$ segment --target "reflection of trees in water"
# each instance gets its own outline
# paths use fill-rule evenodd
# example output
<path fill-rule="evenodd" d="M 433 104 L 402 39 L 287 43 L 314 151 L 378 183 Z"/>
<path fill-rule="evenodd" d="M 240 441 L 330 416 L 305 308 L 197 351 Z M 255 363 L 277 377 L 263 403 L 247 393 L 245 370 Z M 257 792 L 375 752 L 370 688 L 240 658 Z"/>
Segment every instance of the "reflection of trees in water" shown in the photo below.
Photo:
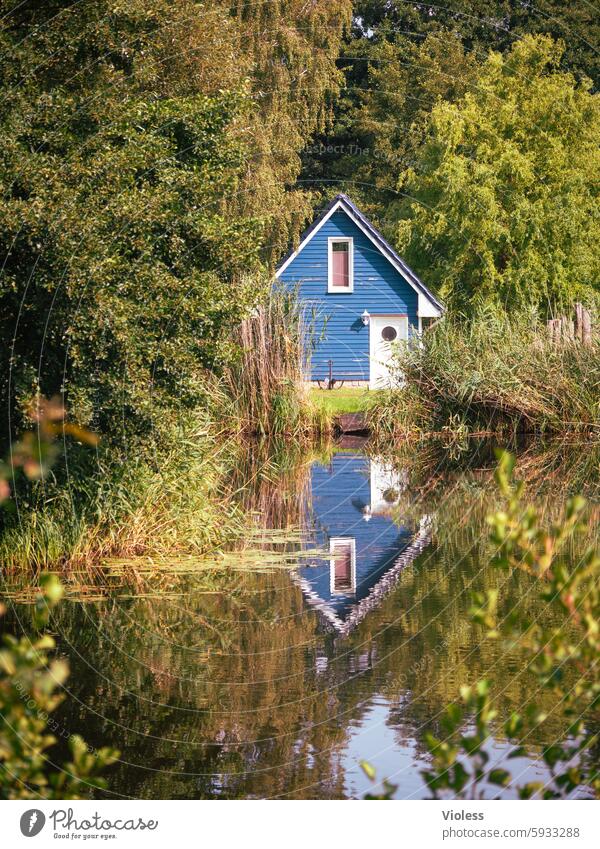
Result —
<path fill-rule="evenodd" d="M 89 673 L 81 661 L 73 657 L 73 687 L 86 709 L 69 700 L 64 723 L 72 730 L 85 728 L 90 743 L 98 745 L 109 739 L 123 750 L 123 760 L 156 770 L 118 766 L 110 785 L 115 792 L 141 796 L 250 795 L 343 796 L 344 777 L 340 754 L 347 740 L 348 725 L 359 723 L 373 694 L 382 693 L 393 704 L 389 720 L 401 741 L 411 739 L 456 693 L 458 684 L 495 665 L 497 649 L 486 641 L 474 651 L 473 636 L 465 624 L 468 596 L 448 591 L 458 577 L 439 551 L 430 559 L 424 554 L 416 568 L 404 574 L 395 592 L 345 641 L 337 642 L 323 631 L 315 614 L 305 612 L 300 594 L 285 574 L 249 576 L 244 598 L 201 597 L 188 592 L 180 603 L 137 600 L 91 609 L 67 608 L 58 625 L 68 641 L 76 638 L 80 655 L 108 681 Z M 507 688 L 501 697 L 501 714 L 518 705 L 523 686 L 515 675 L 516 663 L 503 667 L 497 683 Z M 198 629 L 198 619 L 211 622 L 215 630 Z"/>
<path fill-rule="evenodd" d="M 174 582 L 169 597 L 117 599 L 98 605 L 65 605 L 54 624 L 64 636 L 63 647 L 73 642 L 71 687 L 83 705 L 70 698 L 61 710 L 69 731 L 83 731 L 93 745 L 113 744 L 122 750 L 125 763 L 115 768 L 110 785 L 114 792 L 143 797 L 261 796 L 343 797 L 345 782 L 343 755 L 350 727 L 359 725 L 374 695 L 383 695 L 392 705 L 387 721 L 399 742 L 417 740 L 425 726 L 437 729 L 439 711 L 456 696 L 459 685 L 490 673 L 495 682 L 501 718 L 519 707 L 526 682 L 517 656 L 509 656 L 468 622 L 471 590 L 499 587 L 504 614 L 517 602 L 533 617 L 544 615 L 528 592 L 534 578 L 520 571 L 508 577 L 490 566 L 485 516 L 494 497 L 491 472 L 441 473 L 434 485 L 414 467 L 407 492 L 419 492 L 418 509 L 436 513 L 435 542 L 402 574 L 396 587 L 345 641 L 332 636 L 314 611 L 307 611 L 299 590 L 284 571 L 214 575 L 207 593 L 206 580 L 187 577 Z M 276 464 L 263 465 L 254 490 L 242 493 L 246 507 L 259 510 L 265 527 L 299 527 L 310 500 L 307 484 L 310 461 L 288 463 L 279 476 Z M 541 706 L 551 709 L 550 695 L 545 693 Z"/>
<path fill-rule="evenodd" d="M 316 617 L 304 614 L 301 596 L 285 573 L 247 577 L 246 599 L 186 594 L 180 604 L 157 601 L 133 601 L 126 605 L 115 603 L 105 611 L 95 609 L 85 623 L 75 607 L 59 624 L 66 637 L 76 637 L 87 662 L 111 680 L 99 686 L 97 678 L 86 674 L 82 663 L 73 658 L 74 675 L 81 700 L 101 715 L 153 737 L 121 731 L 84 710 L 92 744 L 106 735 L 120 740 L 125 760 L 155 768 L 191 772 L 234 773 L 219 780 L 225 795 L 245 794 L 274 795 L 319 782 L 339 796 L 341 786 L 334 754 L 329 751 L 344 741 L 344 723 L 337 722 L 338 698 L 335 689 L 325 694 L 316 671 L 315 645 Z M 115 791 L 145 796 L 208 794 L 215 779 L 175 777 L 121 767 L 110 785 Z M 213 623 L 215 630 L 199 639 L 197 615 Z M 69 728 L 81 722 L 81 711 L 71 704 Z M 245 778 L 234 775 L 255 769 L 260 770 Z"/>

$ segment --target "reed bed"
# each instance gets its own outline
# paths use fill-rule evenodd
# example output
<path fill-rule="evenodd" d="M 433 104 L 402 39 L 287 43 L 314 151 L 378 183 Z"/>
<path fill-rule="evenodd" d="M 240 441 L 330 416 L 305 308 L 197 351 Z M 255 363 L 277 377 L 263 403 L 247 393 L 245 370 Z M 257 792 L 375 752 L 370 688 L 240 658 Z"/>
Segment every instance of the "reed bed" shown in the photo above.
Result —
<path fill-rule="evenodd" d="M 304 381 L 310 329 L 293 294 L 276 293 L 239 327 L 236 340 L 240 358 L 220 376 L 205 374 L 206 407 L 180 417 L 178 424 L 160 419 L 150 440 L 129 443 L 126 453 L 106 440 L 95 456 L 88 450 L 69 454 L 68 465 L 61 461 L 46 480 L 29 485 L 18 495 L 20 509 L 0 516 L 0 565 L 4 571 L 57 568 L 63 570 L 92 569 L 110 559 L 130 560 L 205 556 L 251 536 L 255 516 L 249 515 L 235 493 L 241 484 L 235 472 L 250 436 L 284 437 L 286 442 L 308 442 L 317 432 L 331 427 L 327 415 L 311 405 Z"/>
<path fill-rule="evenodd" d="M 217 550 L 231 540 L 243 535 L 247 523 L 242 511 L 236 505 L 227 482 L 237 448 L 234 441 L 221 439 L 213 426 L 196 414 L 165 438 L 161 436 L 159 445 L 133 448 L 124 457 L 115 448 L 107 448 L 79 466 L 77 457 L 69 457 L 69 478 L 62 475 L 33 484 L 30 491 L 20 494 L 21 511 L 4 515 L 0 544 L 0 563 L 3 569 L 76 568 L 94 565 L 107 558 L 172 555 L 182 553 L 198 555 Z"/>
<path fill-rule="evenodd" d="M 293 292 L 274 290 L 264 304 L 241 323 L 235 340 L 240 350 L 238 361 L 224 373 L 225 386 L 231 398 L 231 405 L 237 417 L 237 428 L 239 432 L 272 437 L 286 436 L 296 438 L 328 430 L 331 424 L 329 416 L 310 402 L 307 386 L 308 362 L 312 340 L 312 322 Z"/>
<path fill-rule="evenodd" d="M 398 350 L 394 366 L 403 388 L 379 393 L 372 400 L 368 412 L 371 425 L 376 432 L 405 437 L 428 433 L 506 433 L 510 431 L 534 433 L 600 433 L 600 343 L 596 335 L 588 346 L 574 341 L 557 344 L 550 340 L 545 325 L 529 315 L 515 319 L 489 312 L 468 323 L 447 318 L 425 334 L 422 344 L 413 344 Z"/>

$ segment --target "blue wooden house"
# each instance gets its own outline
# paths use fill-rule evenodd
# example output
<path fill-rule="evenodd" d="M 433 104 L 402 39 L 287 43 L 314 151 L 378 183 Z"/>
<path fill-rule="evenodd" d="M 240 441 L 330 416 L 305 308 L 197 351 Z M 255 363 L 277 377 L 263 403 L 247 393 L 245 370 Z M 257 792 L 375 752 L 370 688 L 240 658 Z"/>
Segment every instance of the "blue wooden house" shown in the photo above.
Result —
<path fill-rule="evenodd" d="M 297 291 L 299 297 L 315 317 L 314 339 L 315 348 L 311 356 L 309 381 L 326 381 L 330 373 L 347 384 L 368 386 L 374 388 L 388 385 L 392 380 L 388 367 L 394 344 L 420 333 L 427 323 L 441 317 L 443 306 L 345 194 L 338 194 L 301 237 L 298 247 L 282 260 L 276 271 L 276 278 Z"/>
<path fill-rule="evenodd" d="M 404 569 L 414 561 L 431 542 L 429 516 L 422 516 L 418 523 L 401 521 L 397 515 L 398 504 L 406 487 L 406 476 L 384 461 L 368 457 L 361 453 L 337 452 L 325 464 L 318 462 L 312 464 L 310 472 L 310 501 L 304 523 L 304 543 L 306 548 L 316 550 L 292 577 L 299 585 L 307 602 L 319 612 L 327 625 L 341 636 L 347 636 L 382 600 L 396 585 Z"/>

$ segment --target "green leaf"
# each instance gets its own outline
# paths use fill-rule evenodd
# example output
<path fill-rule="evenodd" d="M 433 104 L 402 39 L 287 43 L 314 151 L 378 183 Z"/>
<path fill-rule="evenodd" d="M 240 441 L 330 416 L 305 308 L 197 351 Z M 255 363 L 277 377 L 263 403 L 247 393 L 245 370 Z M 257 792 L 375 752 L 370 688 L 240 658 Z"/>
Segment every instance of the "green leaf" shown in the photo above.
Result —
<path fill-rule="evenodd" d="M 376 778 L 376 772 L 373 766 L 368 762 L 364 760 L 358 762 L 361 768 L 368 778 L 373 782 Z"/>
<path fill-rule="evenodd" d="M 491 770 L 488 774 L 488 779 L 490 783 L 504 787 L 509 786 L 511 779 L 510 773 L 505 770 L 499 768 Z"/>
<path fill-rule="evenodd" d="M 542 753 L 543 758 L 546 764 L 551 767 L 554 767 L 559 761 L 567 759 L 564 749 L 558 745 L 552 745 L 545 748 Z"/>
<path fill-rule="evenodd" d="M 510 737 L 514 736 L 520 732 L 523 727 L 523 723 L 522 719 L 520 715 L 513 712 L 505 724 L 505 728 L 506 734 Z"/>
<path fill-rule="evenodd" d="M 514 749 L 508 754 L 508 758 L 528 757 L 528 751 L 524 746 L 519 746 Z"/>

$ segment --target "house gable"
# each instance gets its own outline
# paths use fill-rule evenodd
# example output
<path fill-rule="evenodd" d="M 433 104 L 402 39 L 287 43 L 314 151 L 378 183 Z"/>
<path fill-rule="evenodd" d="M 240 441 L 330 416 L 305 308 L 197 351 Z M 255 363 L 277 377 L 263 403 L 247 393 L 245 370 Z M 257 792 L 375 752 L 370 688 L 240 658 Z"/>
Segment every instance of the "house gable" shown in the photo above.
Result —
<path fill-rule="evenodd" d="M 315 462 L 310 469 L 310 534 L 306 541 L 318 551 L 330 551 L 330 556 L 321 557 L 312 553 L 306 565 L 302 565 L 293 576 L 307 600 L 341 636 L 346 636 L 393 587 L 401 573 L 430 542 L 428 523 L 421 518 L 418 528 L 409 523 L 399 526 L 388 512 L 370 512 L 374 505 L 374 466 L 379 465 L 377 460 L 368 459 L 362 454 L 339 452 L 325 465 Z M 352 581 L 348 592 L 337 591 L 335 585 L 336 566 L 332 562 L 332 548 L 345 542 L 352 557 Z M 369 508 L 369 519 L 365 521 L 365 508 Z"/>
<path fill-rule="evenodd" d="M 315 337 L 318 341 L 312 356 L 312 380 L 325 379 L 331 360 L 335 372 L 346 376 L 346 380 L 369 381 L 369 329 L 360 318 L 365 311 L 372 316 L 407 316 L 410 333 L 417 333 L 422 316 L 440 316 L 443 307 L 410 270 L 346 196 L 338 196 L 302 236 L 299 246 L 282 261 L 275 274 L 285 285 L 297 290 L 299 297 L 315 317 Z M 353 285 L 349 291 L 330 291 L 329 260 L 331 240 L 350 239 L 353 247 L 352 268 Z"/>
<path fill-rule="evenodd" d="M 306 231 L 302 234 L 298 247 L 287 254 L 276 268 L 276 277 L 281 278 L 287 268 L 296 258 L 303 249 L 335 213 L 342 209 L 382 253 L 401 275 L 419 294 L 419 316 L 424 317 L 439 317 L 443 311 L 443 305 L 423 283 L 361 212 L 346 195 L 341 194 L 336 197 Z"/>

